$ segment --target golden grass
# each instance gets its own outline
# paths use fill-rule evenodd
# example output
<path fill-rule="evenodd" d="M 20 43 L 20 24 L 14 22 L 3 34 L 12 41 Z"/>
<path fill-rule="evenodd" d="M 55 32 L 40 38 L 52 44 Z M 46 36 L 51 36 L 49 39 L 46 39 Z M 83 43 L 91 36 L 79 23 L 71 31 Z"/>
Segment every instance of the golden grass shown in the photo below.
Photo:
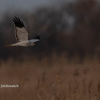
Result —
<path fill-rule="evenodd" d="M 70 63 L 63 57 L 61 57 L 53 56 L 51 62 L 50 59 L 45 58 L 41 60 L 34 59 L 34 58 L 31 60 L 25 60 L 24 62 L 20 63 L 11 59 L 5 62 L 6 61 L 2 61 L 0 67 L 0 84 L 18 84 L 19 86 L 19 88 L 0 88 L 0 100 L 100 100 L 100 64 L 98 60 L 97 59 L 91 60 L 87 59 L 86 58 L 84 62 L 80 64 L 75 61 L 73 61 Z"/>

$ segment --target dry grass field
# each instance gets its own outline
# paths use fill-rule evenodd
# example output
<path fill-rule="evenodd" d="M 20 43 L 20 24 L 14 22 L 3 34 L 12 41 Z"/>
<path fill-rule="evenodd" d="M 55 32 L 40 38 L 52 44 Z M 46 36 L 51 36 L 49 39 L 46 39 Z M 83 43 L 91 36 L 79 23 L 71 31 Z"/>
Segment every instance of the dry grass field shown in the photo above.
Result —
<path fill-rule="evenodd" d="M 46 58 L 39 60 L 34 58 L 30 60 L 29 59 L 22 62 L 20 62 L 10 59 L 6 61 L 1 61 L 0 66 L 0 86 L 1 84 L 5 84 L 12 85 L 17 84 L 20 86 L 17 88 L 0 88 L 0 100 L 100 100 L 100 62 L 96 58 L 91 60 L 87 59 L 84 60 L 83 63 L 78 63 L 77 60 L 72 60 L 74 61 L 69 62 L 63 57 L 59 57 L 55 56 L 51 58 L 52 60 Z"/>

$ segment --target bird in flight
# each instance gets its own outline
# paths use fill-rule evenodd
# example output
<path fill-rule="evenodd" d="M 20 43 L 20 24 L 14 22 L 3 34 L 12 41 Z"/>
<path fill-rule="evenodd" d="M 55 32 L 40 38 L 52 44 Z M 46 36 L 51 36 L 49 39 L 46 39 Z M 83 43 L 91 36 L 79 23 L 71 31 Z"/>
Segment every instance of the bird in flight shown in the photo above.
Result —
<path fill-rule="evenodd" d="M 28 34 L 27 30 L 26 30 L 24 25 L 23 22 L 24 21 L 21 21 L 19 17 L 14 17 L 13 20 L 15 28 L 15 36 L 17 41 L 18 42 L 13 44 L 7 45 L 4 47 L 15 46 L 20 46 L 25 47 L 34 46 L 35 44 L 35 42 L 40 41 L 40 37 L 38 36 L 37 36 L 30 40 L 28 40 Z"/>

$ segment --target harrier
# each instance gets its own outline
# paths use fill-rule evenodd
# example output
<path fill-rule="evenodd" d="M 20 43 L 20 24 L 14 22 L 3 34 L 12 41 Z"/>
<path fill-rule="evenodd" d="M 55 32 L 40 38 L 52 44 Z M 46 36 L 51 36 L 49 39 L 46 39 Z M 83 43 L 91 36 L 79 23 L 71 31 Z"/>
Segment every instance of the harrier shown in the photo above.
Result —
<path fill-rule="evenodd" d="M 17 41 L 18 42 L 13 44 L 7 45 L 6 46 L 6 47 L 13 46 L 20 46 L 25 47 L 34 46 L 35 44 L 35 42 L 40 41 L 40 37 L 38 36 L 37 36 L 30 40 L 28 40 L 28 34 L 27 30 L 26 30 L 24 25 L 23 22 L 24 21 L 21 21 L 19 17 L 14 17 L 13 20 L 15 28 L 15 36 Z"/>

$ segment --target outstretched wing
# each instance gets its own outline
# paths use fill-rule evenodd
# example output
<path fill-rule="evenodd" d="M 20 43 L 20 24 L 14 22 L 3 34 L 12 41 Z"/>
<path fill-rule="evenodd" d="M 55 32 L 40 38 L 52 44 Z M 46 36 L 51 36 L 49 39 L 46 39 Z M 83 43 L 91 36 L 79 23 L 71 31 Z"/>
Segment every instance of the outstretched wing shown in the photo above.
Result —
<path fill-rule="evenodd" d="M 19 18 L 20 17 L 15 17 L 14 16 L 13 21 L 15 25 L 15 36 L 17 40 L 17 42 L 26 41 L 28 41 L 28 34 L 26 29 L 25 28 L 24 24 L 23 23 Z"/>

